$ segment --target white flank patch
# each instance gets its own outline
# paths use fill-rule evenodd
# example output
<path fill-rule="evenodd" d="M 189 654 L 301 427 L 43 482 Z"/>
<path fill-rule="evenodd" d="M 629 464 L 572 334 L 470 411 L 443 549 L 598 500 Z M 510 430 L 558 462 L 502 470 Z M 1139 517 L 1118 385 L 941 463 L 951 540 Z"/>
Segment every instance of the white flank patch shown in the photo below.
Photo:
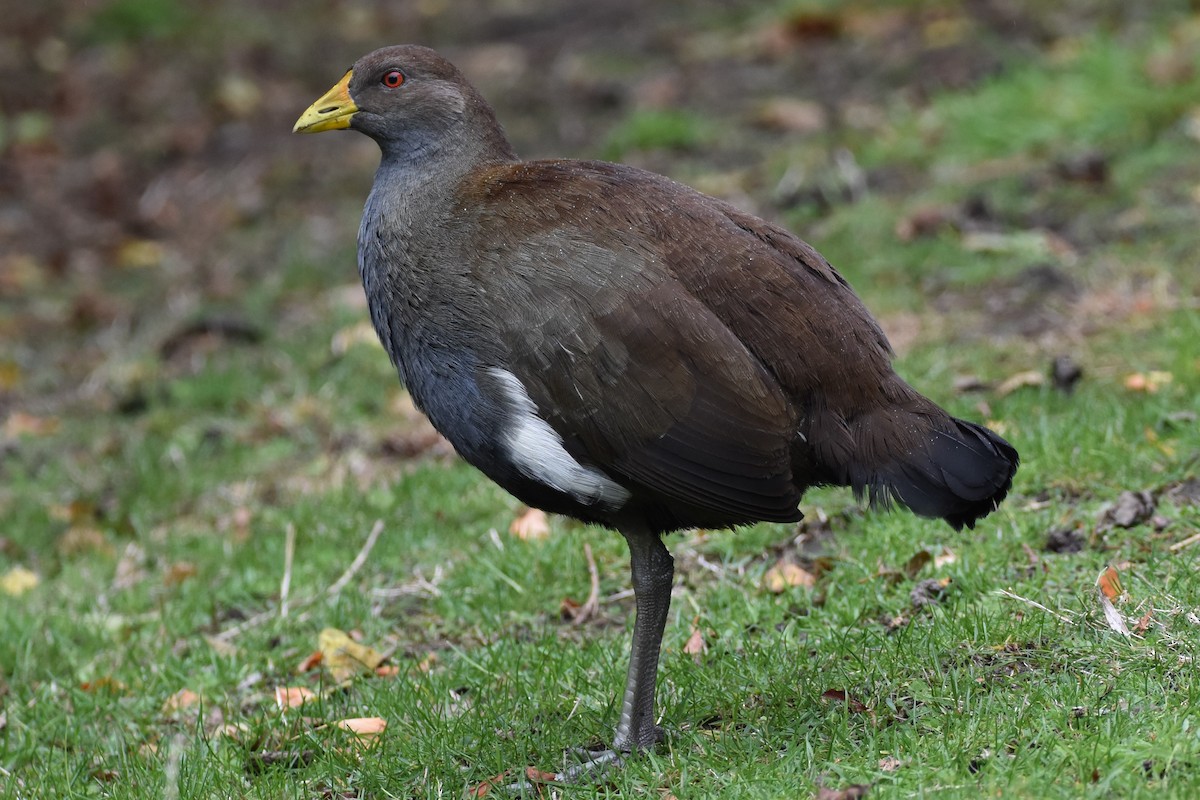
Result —
<path fill-rule="evenodd" d="M 599 502 L 615 508 L 624 504 L 630 497 L 629 491 L 613 481 L 601 471 L 581 465 L 565 450 L 561 438 L 546 421 L 538 415 L 537 408 L 518 378 L 507 370 L 493 368 L 488 371 L 503 387 L 514 413 L 513 427 L 506 432 L 506 442 L 513 460 L 524 475 L 571 496 L 580 502 L 591 505 Z"/>

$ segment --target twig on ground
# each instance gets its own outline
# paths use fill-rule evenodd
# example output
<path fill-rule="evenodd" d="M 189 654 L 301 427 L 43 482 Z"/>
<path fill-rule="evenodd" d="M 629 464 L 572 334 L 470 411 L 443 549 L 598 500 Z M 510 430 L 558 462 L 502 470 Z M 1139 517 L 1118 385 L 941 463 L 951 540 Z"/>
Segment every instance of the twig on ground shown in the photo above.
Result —
<path fill-rule="evenodd" d="M 290 605 L 293 610 L 310 605 L 323 597 L 334 597 L 344 588 L 365 563 L 370 552 L 383 529 L 383 520 L 377 520 L 366 541 L 353 561 L 341 576 L 320 595 L 315 595 L 299 599 Z M 254 615 L 234 626 L 213 636 L 215 640 L 227 642 L 249 629 L 265 622 L 274 616 L 276 612 L 268 610 Z"/>
<path fill-rule="evenodd" d="M 326 591 L 326 595 L 331 597 L 337 595 L 343 589 L 366 562 L 369 555 L 384 527 L 382 520 L 376 520 L 374 525 L 361 549 L 347 569 Z"/>
<path fill-rule="evenodd" d="M 296 530 L 294 524 L 290 522 L 286 525 L 285 540 L 284 569 L 280 590 L 280 619 L 286 619 L 288 615 L 288 608 L 290 588 L 295 547 Z"/>
<path fill-rule="evenodd" d="M 572 624 L 581 625 L 599 610 L 599 578 L 597 565 L 589 544 L 585 542 L 584 548 L 590 579 L 590 590 L 587 599 L 578 609 L 572 617 Z"/>
<path fill-rule="evenodd" d="M 1006 590 L 999 590 L 997 594 L 1025 603 L 1041 610 L 1068 624 L 1073 624 L 1074 620 L 1068 617 L 1058 613 L 1035 601 L 1020 596 Z"/>
<path fill-rule="evenodd" d="M 1169 547 L 1169 551 L 1173 552 L 1177 552 L 1196 543 L 1200 543 L 1200 532 L 1173 544 Z"/>

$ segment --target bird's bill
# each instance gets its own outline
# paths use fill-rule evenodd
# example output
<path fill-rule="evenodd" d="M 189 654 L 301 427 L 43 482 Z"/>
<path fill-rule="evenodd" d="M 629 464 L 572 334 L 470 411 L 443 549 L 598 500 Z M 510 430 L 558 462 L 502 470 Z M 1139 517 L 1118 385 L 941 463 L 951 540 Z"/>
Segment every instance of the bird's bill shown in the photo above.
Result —
<path fill-rule="evenodd" d="M 352 69 L 334 86 L 307 109 L 296 122 L 293 129 L 293 133 L 315 133 L 330 130 L 349 128 L 351 118 L 359 109 L 350 96 L 348 87 L 352 76 Z"/>

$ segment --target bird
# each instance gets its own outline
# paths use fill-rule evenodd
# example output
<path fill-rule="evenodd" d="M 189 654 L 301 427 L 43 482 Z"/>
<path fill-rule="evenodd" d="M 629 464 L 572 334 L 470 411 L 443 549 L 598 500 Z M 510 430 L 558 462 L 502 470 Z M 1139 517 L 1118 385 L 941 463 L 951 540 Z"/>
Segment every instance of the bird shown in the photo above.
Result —
<path fill-rule="evenodd" d="M 376 141 L 382 154 L 357 235 L 357 261 L 373 327 L 412 400 L 465 460 L 524 504 L 618 531 L 628 544 L 635 611 L 628 671 L 612 745 L 592 760 L 606 764 L 654 747 L 665 736 L 655 717 L 657 670 L 674 577 L 673 559 L 662 537 L 674 530 L 799 522 L 801 495 L 813 486 L 845 486 L 875 507 L 899 506 L 962 530 L 992 512 L 1010 491 L 1020 458 L 1014 447 L 990 429 L 952 416 L 897 376 L 887 336 L 842 275 L 814 248 L 788 230 L 661 175 L 625 165 L 572 159 L 520 160 L 490 105 L 453 63 L 423 45 L 396 45 L 367 53 L 297 119 L 295 133 L 355 130 Z"/>

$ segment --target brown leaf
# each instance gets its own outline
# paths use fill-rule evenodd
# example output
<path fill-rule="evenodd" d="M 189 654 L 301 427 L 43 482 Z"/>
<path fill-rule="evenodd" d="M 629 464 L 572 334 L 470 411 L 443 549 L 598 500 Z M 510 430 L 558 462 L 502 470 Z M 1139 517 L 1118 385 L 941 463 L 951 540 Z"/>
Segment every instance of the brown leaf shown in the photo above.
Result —
<path fill-rule="evenodd" d="M 531 783 L 538 784 L 542 784 L 556 782 L 558 777 L 556 773 L 542 770 L 532 766 L 526 768 L 526 777 Z"/>
<path fill-rule="evenodd" d="M 509 775 L 509 771 L 505 771 L 485 780 L 468 790 L 468 796 L 478 798 L 485 797 L 490 793 L 491 789 L 502 785 Z"/>
<path fill-rule="evenodd" d="M 1118 570 L 1111 565 L 1107 565 L 1101 572 L 1097 579 L 1096 584 L 1105 597 L 1111 600 L 1117 600 L 1123 596 L 1125 592 L 1121 582 Z"/>
<path fill-rule="evenodd" d="M 529 508 L 510 523 L 509 532 L 524 541 L 540 541 L 548 538 L 550 531 L 546 513 L 539 509 Z"/>
<path fill-rule="evenodd" d="M 164 585 L 169 587 L 178 585 L 197 574 L 197 568 L 192 562 L 180 561 L 170 565 L 164 574 L 163 579 Z"/>
<path fill-rule="evenodd" d="M 1134 632 L 1140 635 L 1144 634 L 1151 624 L 1153 616 L 1153 609 L 1148 609 L 1145 613 L 1134 626 Z"/>
<path fill-rule="evenodd" d="M 768 591 L 774 594 L 779 594 L 793 587 L 812 588 L 815 584 L 816 579 L 814 575 L 798 565 L 782 559 L 778 563 L 767 571 L 764 575 L 762 585 Z"/>
<path fill-rule="evenodd" d="M 949 547 L 944 547 L 939 555 L 934 557 L 934 567 L 938 569 L 954 563 L 958 560 L 956 555 Z"/>
<path fill-rule="evenodd" d="M 398 676 L 400 673 L 400 669 L 398 665 L 390 664 L 386 664 L 375 667 L 375 674 L 380 677 L 389 678 Z"/>
<path fill-rule="evenodd" d="M 878 763 L 878 768 L 884 772 L 894 772 L 902 766 L 903 762 L 899 759 L 893 756 L 888 756 L 881 759 Z"/>
<path fill-rule="evenodd" d="M 837 789 L 832 789 L 825 787 L 819 787 L 815 800 L 857 800 L 866 796 L 871 788 L 871 784 L 855 784 L 849 786 Z"/>
<path fill-rule="evenodd" d="M 851 712 L 858 713 L 867 713 L 871 710 L 864 703 L 849 695 L 845 691 L 837 689 L 825 690 L 821 696 L 825 701 L 844 703 Z"/>
<path fill-rule="evenodd" d="M 298 675 L 312 670 L 320 666 L 323 660 L 324 652 L 318 649 L 310 654 L 298 664 L 295 671 Z"/>
<path fill-rule="evenodd" d="M 167 698 L 163 705 L 161 710 L 163 714 L 169 714 L 188 709 L 199 704 L 201 699 L 199 695 L 189 689 L 184 688 Z"/>
<path fill-rule="evenodd" d="M 20 411 L 13 411 L 3 424 L 3 433 L 7 438 L 36 437 L 51 435 L 59 429 L 59 420 L 52 417 L 40 417 Z"/>
<path fill-rule="evenodd" d="M 308 688 L 301 686 L 294 687 L 276 687 L 275 692 L 275 700 L 278 707 L 282 710 L 296 708 L 311 700 L 316 698 L 317 695 Z"/>
<path fill-rule="evenodd" d="M 80 685 L 80 689 L 85 692 L 92 693 L 103 691 L 115 694 L 125 694 L 128 688 L 121 682 L 109 676 L 105 676 L 95 680 L 82 682 Z"/>
<path fill-rule="evenodd" d="M 1046 382 L 1046 377 L 1042 372 L 1035 370 L 1029 370 L 1012 375 L 996 387 L 995 393 L 1002 398 L 1020 389 L 1043 386 Z"/>
<path fill-rule="evenodd" d="M 1124 380 L 1124 386 L 1128 391 L 1151 394 L 1156 393 L 1165 386 L 1173 382 L 1173 374 L 1165 371 L 1151 371 L 1147 373 L 1134 373 L 1127 376 Z"/>
<path fill-rule="evenodd" d="M 351 718 L 339 720 L 333 723 L 339 728 L 353 733 L 363 739 L 375 739 L 387 729 L 387 720 L 377 717 L 366 717 L 364 718 Z"/>
<path fill-rule="evenodd" d="M 910 580 L 916 577 L 923 567 L 933 561 L 933 556 L 926 550 L 921 550 L 914 554 L 904 565 L 903 570 L 904 575 Z"/>
<path fill-rule="evenodd" d="M 684 653 L 693 656 L 695 660 L 699 661 L 699 657 L 707 650 L 707 645 L 702 631 L 694 620 L 689 637 L 683 648 Z"/>
<path fill-rule="evenodd" d="M 938 579 L 927 579 L 919 582 L 911 591 L 910 598 L 914 607 L 919 608 L 936 603 L 941 599 L 946 589 L 953 581 L 949 576 Z"/>
<path fill-rule="evenodd" d="M 423 673 L 427 673 L 438 663 L 439 658 L 436 652 L 430 651 L 417 665 L 418 670 Z"/>

